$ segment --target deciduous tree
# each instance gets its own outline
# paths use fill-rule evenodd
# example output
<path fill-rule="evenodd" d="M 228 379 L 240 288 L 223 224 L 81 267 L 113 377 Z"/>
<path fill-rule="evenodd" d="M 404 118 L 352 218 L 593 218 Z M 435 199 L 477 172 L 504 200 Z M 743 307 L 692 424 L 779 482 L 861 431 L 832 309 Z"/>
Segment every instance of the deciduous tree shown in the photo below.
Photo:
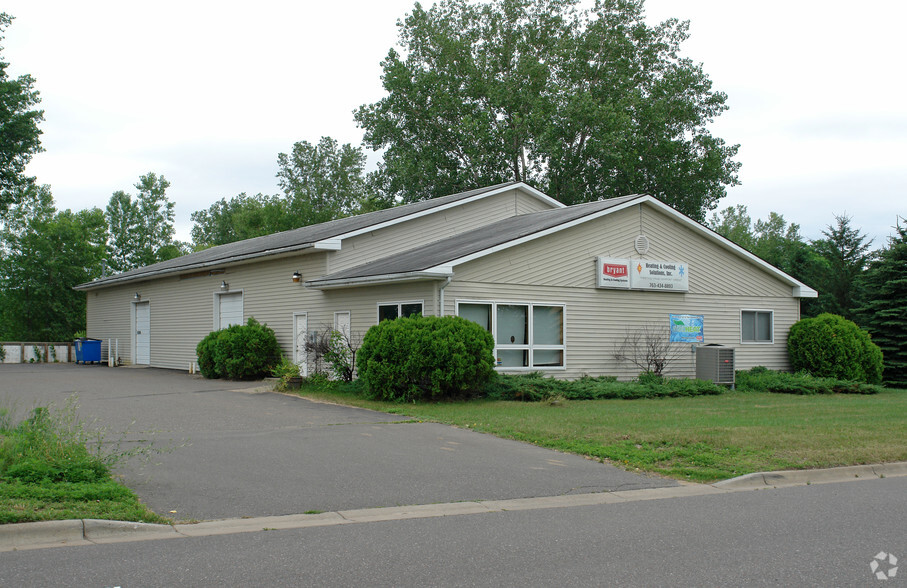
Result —
<path fill-rule="evenodd" d="M 339 145 L 336 140 L 325 136 L 316 145 L 303 140 L 295 143 L 292 150 L 278 155 L 278 183 L 284 194 L 247 196 L 244 192 L 229 200 L 222 199 L 205 210 L 195 211 L 191 217 L 195 224 L 192 230 L 192 237 L 196 248 L 204 248 L 332 220 L 359 213 L 385 208 L 391 204 L 376 197 L 368 184 L 364 171 L 366 157 L 360 148 L 347 144 Z"/>
<path fill-rule="evenodd" d="M 173 258 L 186 253 L 185 245 L 173 240 L 174 230 L 174 203 L 167 198 L 166 191 L 170 184 L 165 178 L 154 173 L 149 173 L 140 177 L 135 187 L 138 191 L 135 198 L 123 191 L 114 192 L 106 208 L 106 214 L 109 230 L 109 263 L 112 270 L 121 272 Z"/>
<path fill-rule="evenodd" d="M 35 80 L 29 75 L 21 75 L 12 79 L 7 72 L 9 65 L 0 55 L 0 217 L 24 193 L 21 189 L 34 182 L 34 178 L 25 175 L 25 168 L 33 155 L 41 151 L 39 122 L 43 120 L 43 111 L 35 108 L 40 101 L 39 93 L 34 89 Z M 0 43 L 7 28 L 14 18 L 5 13 L 0 13 Z"/>
<path fill-rule="evenodd" d="M 733 161 L 737 148 L 710 134 L 706 126 L 727 108 L 725 94 L 715 91 L 702 66 L 677 54 L 688 34 L 688 23 L 671 20 L 651 27 L 643 19 L 643 0 L 599 0 L 591 11 L 579 10 L 577 0 L 497 0 L 487 3 L 443 0 L 425 11 L 418 3 L 398 25 L 402 54 L 392 49 L 382 63 L 386 98 L 356 110 L 355 120 L 365 130 L 364 143 L 385 153 L 375 179 L 385 195 L 412 202 L 509 180 L 528 181 L 568 205 L 634 193 L 650 193 L 700 221 L 725 193 L 725 186 L 736 184 L 739 164 Z"/>
<path fill-rule="evenodd" d="M 351 215 L 359 211 L 369 197 L 364 172 L 366 158 L 361 149 L 347 144 L 340 146 L 336 140 L 325 136 L 315 145 L 305 141 L 295 143 L 291 152 L 278 154 L 278 182 L 287 200 L 287 209 L 297 226 L 316 224 Z"/>
<path fill-rule="evenodd" d="M 68 341 L 74 332 L 85 329 L 85 294 L 72 289 L 75 285 L 86 282 L 100 275 L 106 245 L 107 227 L 103 212 L 96 208 L 76 212 L 56 210 L 48 186 L 29 186 L 20 194 L 2 231 L 2 255 L 0 259 L 0 339 L 31 341 Z"/>

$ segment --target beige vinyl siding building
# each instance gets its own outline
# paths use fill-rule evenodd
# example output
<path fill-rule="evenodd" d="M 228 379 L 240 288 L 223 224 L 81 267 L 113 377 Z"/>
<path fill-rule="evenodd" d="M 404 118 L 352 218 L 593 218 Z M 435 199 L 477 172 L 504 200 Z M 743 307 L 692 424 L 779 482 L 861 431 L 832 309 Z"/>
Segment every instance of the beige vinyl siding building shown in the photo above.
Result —
<path fill-rule="evenodd" d="M 568 208 L 523 183 L 509 183 L 218 247 L 78 286 L 88 294 L 88 336 L 117 342 L 121 361 L 184 370 L 196 365 L 195 345 L 211 331 L 253 317 L 273 328 L 284 353 L 308 370 L 313 360 L 304 353 L 304 342 L 313 332 L 334 328 L 360 335 L 380 320 L 418 311 L 426 315 L 460 315 L 485 325 L 494 335 L 500 372 L 543 371 L 557 377 L 575 378 L 584 374 L 635 377 L 639 368 L 614 360 L 614 349 L 628 331 L 647 325 L 667 325 L 669 314 L 701 316 L 704 342 L 734 346 L 739 369 L 761 364 L 774 369 L 787 369 L 786 339 L 789 328 L 799 317 L 799 298 L 815 296 L 815 291 L 649 196 L 630 196 Z M 597 259 L 630 260 L 681 263 L 685 277 L 681 291 L 600 288 Z M 693 344 L 675 343 L 680 355 L 670 375 L 691 377 L 695 371 Z M 640 235 L 648 246 L 639 250 Z"/>

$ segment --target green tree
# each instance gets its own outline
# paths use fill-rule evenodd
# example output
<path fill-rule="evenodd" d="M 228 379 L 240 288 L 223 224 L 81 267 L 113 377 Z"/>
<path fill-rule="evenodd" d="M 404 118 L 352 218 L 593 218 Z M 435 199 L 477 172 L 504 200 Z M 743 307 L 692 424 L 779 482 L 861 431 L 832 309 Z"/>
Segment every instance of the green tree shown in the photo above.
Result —
<path fill-rule="evenodd" d="M 881 348 L 884 358 L 884 379 L 886 383 L 903 388 L 907 388 L 907 227 L 900 225 L 900 218 L 895 228 L 896 234 L 890 238 L 887 246 L 879 252 L 878 256 L 869 266 L 863 277 L 863 284 L 866 294 L 866 304 L 856 312 L 861 322 L 871 333 L 873 341 Z"/>
<path fill-rule="evenodd" d="M 99 276 L 106 245 L 107 227 L 103 212 L 97 208 L 75 212 L 55 210 L 51 192 L 47 186 L 28 186 L 20 196 L 1 232 L 3 253 L 0 259 L 0 339 L 32 341 L 69 340 L 76 331 L 85 329 L 85 295 L 71 288 Z"/>
<path fill-rule="evenodd" d="M 297 227 L 325 222 L 357 213 L 368 200 L 368 190 L 364 172 L 366 158 L 361 148 L 345 144 L 340 146 L 336 140 L 326 136 L 321 138 L 317 146 L 305 141 L 296 142 L 289 154 L 282 153 L 278 155 L 278 182 L 287 200 L 287 208 Z"/>
<path fill-rule="evenodd" d="M 633 193 L 650 193 L 700 221 L 726 192 L 725 186 L 737 184 L 736 148 L 711 135 L 706 125 L 726 109 L 726 94 L 715 92 L 701 66 L 677 54 L 687 35 L 688 23 L 669 20 L 653 27 L 644 22 L 642 0 L 599 0 L 591 11 L 578 9 L 578 0 L 498 0 L 489 3 L 443 0 L 426 11 L 418 3 L 398 25 L 404 56 L 392 49 L 382 63 L 385 98 L 355 111 L 356 122 L 365 130 L 364 143 L 371 148 L 386 150 L 373 180 L 386 197 L 415 201 L 510 180 L 531 182 L 567 205 Z"/>
<path fill-rule="evenodd" d="M 840 315 L 850 320 L 854 319 L 854 310 L 861 295 L 859 278 L 872 259 L 870 248 L 872 240 L 867 240 L 867 236 L 851 226 L 852 218 L 846 215 L 835 215 L 836 225 L 828 225 L 822 233 L 826 238 L 813 241 L 812 246 L 821 258 L 824 265 L 823 271 L 817 284 L 819 293 L 816 310 Z"/>
<path fill-rule="evenodd" d="M 20 189 L 34 182 L 34 178 L 24 176 L 25 168 L 33 155 L 41 151 L 39 122 L 43 121 L 43 111 L 34 108 L 40 101 L 39 93 L 34 89 L 35 80 L 29 75 L 22 75 L 11 79 L 7 71 L 9 64 L 0 56 L 0 216 L 6 213 L 10 205 L 15 203 L 24 192 Z M 0 42 L 2 42 L 6 28 L 11 24 L 13 17 L 5 13 L 0 13 Z"/>
<path fill-rule="evenodd" d="M 191 231 L 194 247 L 200 249 L 260 236 L 294 228 L 284 200 L 278 195 L 265 195 L 260 193 L 252 197 L 242 193 L 229 200 L 223 198 L 213 204 L 207 209 L 193 212 L 190 219 L 195 223 Z"/>
<path fill-rule="evenodd" d="M 385 208 L 390 204 L 374 196 L 364 173 L 365 157 L 361 148 L 339 143 L 330 137 L 322 137 L 316 146 L 304 140 L 296 143 L 290 153 L 279 153 L 277 180 L 284 195 L 262 195 L 248 196 L 244 193 L 228 200 L 222 199 L 204 210 L 194 212 L 191 216 L 194 223 L 192 237 L 196 248 L 204 248 L 332 220 L 359 213 Z"/>
<path fill-rule="evenodd" d="M 749 251 L 754 252 L 756 238 L 752 220 L 745 205 L 738 204 L 734 207 L 729 207 L 718 212 L 713 212 L 707 224 L 711 229 Z"/>
<path fill-rule="evenodd" d="M 138 192 L 135 198 L 123 191 L 114 192 L 106 208 L 106 215 L 109 231 L 109 263 L 112 270 L 120 272 L 174 258 L 186 252 L 186 246 L 174 240 L 174 204 L 166 197 L 166 191 L 170 184 L 165 178 L 154 173 L 149 173 L 140 177 L 135 186 Z"/>

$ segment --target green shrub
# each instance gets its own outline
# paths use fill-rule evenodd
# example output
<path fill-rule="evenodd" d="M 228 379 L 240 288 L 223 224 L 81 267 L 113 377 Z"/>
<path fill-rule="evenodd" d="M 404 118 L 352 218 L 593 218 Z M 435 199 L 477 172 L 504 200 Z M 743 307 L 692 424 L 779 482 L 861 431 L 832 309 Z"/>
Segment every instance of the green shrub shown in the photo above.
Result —
<path fill-rule="evenodd" d="M 219 377 L 215 367 L 215 356 L 217 344 L 217 340 L 222 331 L 213 331 L 201 340 L 196 348 L 199 370 L 205 378 L 212 379 Z"/>
<path fill-rule="evenodd" d="M 409 401 L 467 396 L 479 393 L 493 373 L 493 340 L 491 334 L 474 322 L 458 317 L 413 316 L 383 321 L 368 330 L 359 351 L 356 364 L 367 395 L 372 398 L 396 401 Z"/>
<path fill-rule="evenodd" d="M 825 313 L 813 318 L 802 319 L 792 326 L 788 338 L 788 350 L 792 368 L 794 372 L 804 371 L 814 376 L 877 384 L 881 383 L 883 360 L 881 351 L 870 339 L 869 335 L 854 323 L 837 315 Z"/>
<path fill-rule="evenodd" d="M 288 384 L 291 378 L 295 378 L 300 376 L 300 366 L 285 356 L 271 369 L 271 375 L 279 379 L 278 389 L 285 390 L 288 388 Z"/>
<path fill-rule="evenodd" d="M 300 376 L 300 366 L 285 356 L 282 356 L 280 360 L 276 365 L 271 368 L 271 376 L 284 380 L 292 377 L 296 377 Z"/>
<path fill-rule="evenodd" d="M 801 395 L 830 394 L 836 393 L 855 394 L 874 394 L 883 390 L 880 386 L 861 382 L 831 378 L 815 377 L 805 372 L 794 374 L 769 370 L 762 366 L 757 366 L 748 371 L 737 371 L 736 376 L 736 386 L 742 391 L 768 392 Z"/>
<path fill-rule="evenodd" d="M 205 378 L 224 378 L 238 380 L 248 380 L 261 378 L 268 375 L 281 358 L 281 351 L 273 331 L 270 327 L 261 324 L 251 317 L 245 325 L 233 325 L 225 329 L 211 333 L 198 344 L 196 349 L 201 373 Z"/>

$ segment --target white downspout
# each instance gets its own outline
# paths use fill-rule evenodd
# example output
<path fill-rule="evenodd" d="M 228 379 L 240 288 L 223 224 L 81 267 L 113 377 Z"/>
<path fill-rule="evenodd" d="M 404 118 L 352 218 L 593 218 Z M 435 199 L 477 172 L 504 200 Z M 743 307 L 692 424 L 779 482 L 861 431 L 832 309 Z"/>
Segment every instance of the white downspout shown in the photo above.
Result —
<path fill-rule="evenodd" d="M 439 311 L 438 316 L 443 318 L 444 314 L 444 290 L 451 282 L 453 276 L 448 276 L 443 284 L 439 286 Z"/>

